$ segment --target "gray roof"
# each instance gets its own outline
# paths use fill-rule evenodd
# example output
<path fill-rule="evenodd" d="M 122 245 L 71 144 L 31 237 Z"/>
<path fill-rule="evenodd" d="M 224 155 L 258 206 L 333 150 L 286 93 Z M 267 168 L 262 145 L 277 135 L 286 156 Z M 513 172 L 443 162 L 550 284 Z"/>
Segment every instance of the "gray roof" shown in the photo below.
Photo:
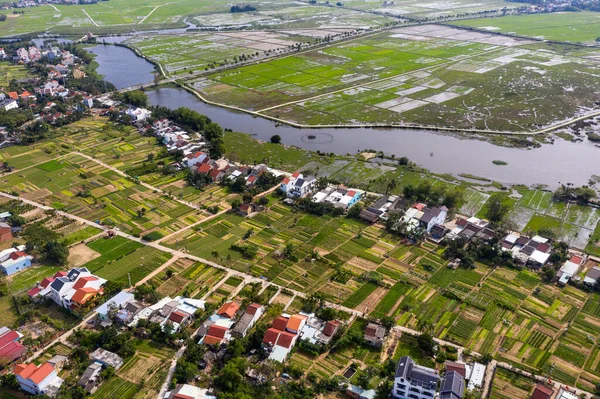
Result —
<path fill-rule="evenodd" d="M 586 278 L 588 278 L 596 280 L 599 278 L 600 278 L 600 267 L 594 266 L 589 271 L 586 276 Z"/>
<path fill-rule="evenodd" d="M 78 384 L 79 385 L 83 387 L 86 387 L 90 381 L 92 379 L 97 376 L 100 372 L 103 366 L 99 363 L 94 362 L 85 370 L 81 378 L 79 379 Z"/>
<path fill-rule="evenodd" d="M 390 198 L 386 195 L 385 195 L 380 198 L 374 203 L 370 206 L 376 209 L 378 209 L 382 207 L 388 202 L 388 198 Z"/>
<path fill-rule="evenodd" d="M 63 277 L 60 277 L 56 279 L 51 283 L 50 287 L 56 291 L 60 291 L 64 285 L 66 283 L 71 281 L 67 278 Z"/>
<path fill-rule="evenodd" d="M 420 386 L 429 389 L 435 389 L 439 380 L 439 377 L 436 371 L 432 369 L 417 365 L 412 358 L 405 356 L 399 360 L 395 375 L 395 379 L 401 377 L 410 381 L 411 384 Z"/>
<path fill-rule="evenodd" d="M 123 359 L 116 354 L 98 347 L 94 352 L 90 354 L 90 358 L 95 361 L 99 362 L 106 365 L 112 366 L 117 370 L 123 363 Z"/>
<path fill-rule="evenodd" d="M 254 315 L 247 313 L 246 311 L 238 321 L 232 330 L 232 333 L 241 335 L 245 334 L 248 327 L 254 318 Z"/>
<path fill-rule="evenodd" d="M 440 399 L 462 399 L 464 391 L 464 381 L 462 377 L 458 372 L 454 371 L 450 371 L 445 374 L 441 382 L 440 389 Z"/>

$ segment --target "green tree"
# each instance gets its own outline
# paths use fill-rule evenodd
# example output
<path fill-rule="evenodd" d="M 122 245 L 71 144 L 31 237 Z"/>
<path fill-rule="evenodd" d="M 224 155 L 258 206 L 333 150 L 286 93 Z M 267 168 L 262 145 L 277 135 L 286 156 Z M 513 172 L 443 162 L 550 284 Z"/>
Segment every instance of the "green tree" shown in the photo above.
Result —
<path fill-rule="evenodd" d="M 492 195 L 489 199 L 487 205 L 486 215 L 489 220 L 494 223 L 498 223 L 502 222 L 507 215 L 510 210 L 510 206 L 504 202 L 503 196 L 497 195 Z"/>
<path fill-rule="evenodd" d="M 127 92 L 123 95 L 123 100 L 127 103 L 137 107 L 144 107 L 148 106 L 149 102 L 147 95 L 143 91 L 139 90 L 135 90 Z"/>
<path fill-rule="evenodd" d="M 54 240 L 46 243 L 43 248 L 42 252 L 42 256 L 45 261 L 48 262 L 60 265 L 64 265 L 67 263 L 67 259 L 69 255 L 69 250 L 67 246 L 61 242 L 55 241 Z"/>
<path fill-rule="evenodd" d="M 274 135 L 270 138 L 270 142 L 274 144 L 280 144 L 281 142 L 281 136 L 279 135 Z"/>

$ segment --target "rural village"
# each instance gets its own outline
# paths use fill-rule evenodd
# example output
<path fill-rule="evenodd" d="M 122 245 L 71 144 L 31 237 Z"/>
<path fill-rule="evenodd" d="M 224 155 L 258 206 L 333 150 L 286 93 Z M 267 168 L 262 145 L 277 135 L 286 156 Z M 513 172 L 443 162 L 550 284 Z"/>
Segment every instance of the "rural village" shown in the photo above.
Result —
<path fill-rule="evenodd" d="M 21 1 L 0 3 L 0 36 L 12 36 L 0 44 L 0 398 L 244 399 L 248 398 L 399 399 L 590 399 L 600 394 L 600 177 L 596 169 L 585 185 L 561 182 L 556 187 L 502 183 L 474 174 L 433 173 L 400 154 L 370 148 L 368 137 L 357 152 L 344 154 L 289 145 L 276 128 L 266 141 L 224 127 L 187 106 L 156 104 L 152 93 L 177 87 L 209 104 L 292 126 L 405 126 L 500 135 L 494 144 L 534 149 L 562 140 L 593 148 L 600 138 L 596 123 L 597 104 L 598 39 L 583 27 L 599 6 L 596 2 L 486 0 L 480 4 L 441 5 L 431 1 L 409 6 L 398 2 L 297 2 L 232 4 L 224 6 L 152 2 L 148 5 L 123 5 L 120 18 L 112 5 L 121 1 Z M 96 46 L 134 51 L 153 67 L 154 82 L 115 84 L 101 74 Z M 576 42 L 540 22 L 548 40 L 506 21 L 571 15 L 580 14 Z M 522 79 L 506 84 L 498 70 L 514 72 L 522 67 Z M 112 36 L 147 25 L 148 29 L 107 44 Z M 471 101 L 481 101 L 489 115 L 474 109 Z M 194 7 L 183 14 L 172 14 L 177 7 Z M 72 41 L 50 35 L 57 32 L 71 35 Z M 541 115 L 550 98 L 556 106 Z M 493 166 L 503 168 L 508 163 L 497 158 Z"/>

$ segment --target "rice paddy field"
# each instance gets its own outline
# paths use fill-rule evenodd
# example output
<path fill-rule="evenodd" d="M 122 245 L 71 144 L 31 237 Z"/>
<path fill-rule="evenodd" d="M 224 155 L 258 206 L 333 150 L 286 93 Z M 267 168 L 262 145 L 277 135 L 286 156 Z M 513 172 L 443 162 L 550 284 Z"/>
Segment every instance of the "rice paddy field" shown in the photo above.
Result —
<path fill-rule="evenodd" d="M 219 65 L 227 60 L 231 61 L 236 57 L 264 56 L 268 52 L 276 53 L 284 50 L 298 42 L 307 41 L 308 37 L 297 34 L 290 34 L 275 32 L 224 32 L 215 33 L 155 34 L 142 34 L 134 36 L 127 40 L 127 44 L 138 49 L 147 56 L 163 65 L 169 75 L 186 78 L 186 74 L 203 71 L 212 64 Z"/>
<path fill-rule="evenodd" d="M 100 238 L 85 245 L 97 254 L 99 254 L 99 256 L 82 265 L 93 273 L 108 280 L 129 285 L 129 280 L 133 285 L 145 277 L 172 257 L 170 255 L 151 247 L 127 239 L 119 236 L 109 238 Z"/>
<path fill-rule="evenodd" d="M 165 234 L 176 230 L 199 220 L 194 209 L 151 190 L 119 174 L 83 157 L 70 154 L 58 160 L 54 159 L 30 168 L 22 169 L 17 173 L 6 176 L 0 187 L 4 191 L 18 193 L 21 197 L 39 202 L 60 210 L 68 212 L 92 221 L 98 221 L 103 224 L 117 226 L 125 231 L 140 234 L 155 231 Z M 138 210 L 143 208 L 147 211 L 142 215 L 138 215 Z"/>
<path fill-rule="evenodd" d="M 386 16 L 360 12 L 340 7 L 324 7 L 317 5 L 304 5 L 299 2 L 292 2 L 279 7 L 273 7 L 269 9 L 259 7 L 257 11 L 246 13 L 212 13 L 209 18 L 203 15 L 192 18 L 195 24 L 204 27 L 234 28 L 279 29 L 327 29 L 332 28 L 339 29 L 348 28 L 352 29 L 361 28 L 377 27 L 397 20 Z"/>
<path fill-rule="evenodd" d="M 271 1 L 260 1 L 252 4 L 258 8 L 256 12 L 231 14 L 229 10 L 232 4 L 224 1 L 202 1 L 181 0 L 174 3 L 161 0 L 142 1 L 138 0 L 112 0 L 95 4 L 75 5 L 49 5 L 20 9 L 24 14 L 9 14 L 7 20 L 0 23 L 2 37 L 29 33 L 48 32 L 63 34 L 80 34 L 90 31 L 98 34 L 121 33 L 135 31 L 186 27 L 185 20 L 202 27 L 287 27 L 292 28 L 353 27 L 362 27 L 377 26 L 390 21 L 391 18 L 332 7 L 311 6 L 279 0 Z"/>
<path fill-rule="evenodd" d="M 236 106 L 268 116 L 299 124 L 311 125 L 410 124 L 467 129 L 502 131 L 534 131 L 589 112 L 597 107 L 592 79 L 599 66 L 591 59 L 599 54 L 597 50 L 539 45 L 525 39 L 519 39 L 437 25 L 421 25 L 396 28 L 385 32 L 312 51 L 208 75 L 190 82 L 206 99 L 219 103 Z"/>
<path fill-rule="evenodd" d="M 212 12 L 226 12 L 230 6 L 225 2 L 182 0 L 177 2 L 177 6 L 169 6 L 169 2 L 162 0 L 143 1 L 139 0 L 113 0 L 94 4 L 76 5 L 47 5 L 22 9 L 24 14 L 11 14 L 8 19 L 0 24 L 2 37 L 35 32 L 74 33 L 91 31 L 99 33 L 116 33 L 144 29 L 150 29 L 176 27 L 185 27 L 183 20 L 188 16 L 196 14 Z"/>
<path fill-rule="evenodd" d="M 12 80 L 16 80 L 25 78 L 29 77 L 29 73 L 26 67 L 22 65 L 13 65 L 3 61 L 0 64 L 0 87 L 7 87 Z"/>
<path fill-rule="evenodd" d="M 598 30 L 600 26 L 600 14 L 596 12 L 563 12 L 536 14 L 510 15 L 502 17 L 474 19 L 452 22 L 453 25 L 470 27 L 488 31 L 520 35 L 539 39 L 577 43 L 593 43 L 598 36 Z"/>
<path fill-rule="evenodd" d="M 509 10 L 528 5 L 523 3 L 513 2 L 508 3 L 498 0 L 486 0 L 474 2 L 469 0 L 460 0 L 449 2 L 441 3 L 435 0 L 428 0 L 416 2 L 396 2 L 386 5 L 382 2 L 376 1 L 349 0 L 344 2 L 344 6 L 350 8 L 371 11 L 392 16 L 404 16 L 414 18 L 433 18 L 441 16 L 454 15 L 466 13 L 480 13 L 486 11 L 500 10 L 505 7 Z"/>

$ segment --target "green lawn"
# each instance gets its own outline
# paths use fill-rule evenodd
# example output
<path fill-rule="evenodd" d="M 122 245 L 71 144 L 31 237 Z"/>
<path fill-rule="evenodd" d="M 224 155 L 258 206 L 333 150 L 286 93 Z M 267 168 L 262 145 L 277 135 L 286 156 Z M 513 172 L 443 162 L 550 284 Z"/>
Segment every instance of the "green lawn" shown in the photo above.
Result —
<path fill-rule="evenodd" d="M 485 30 L 498 31 L 506 33 L 515 33 L 519 35 L 541 38 L 548 40 L 575 42 L 594 42 L 598 35 L 600 28 L 600 14 L 593 12 L 582 11 L 584 12 L 571 12 L 551 13 L 520 15 L 508 15 L 503 17 L 489 18 L 484 18 L 452 22 L 453 25 L 481 28 Z"/>

